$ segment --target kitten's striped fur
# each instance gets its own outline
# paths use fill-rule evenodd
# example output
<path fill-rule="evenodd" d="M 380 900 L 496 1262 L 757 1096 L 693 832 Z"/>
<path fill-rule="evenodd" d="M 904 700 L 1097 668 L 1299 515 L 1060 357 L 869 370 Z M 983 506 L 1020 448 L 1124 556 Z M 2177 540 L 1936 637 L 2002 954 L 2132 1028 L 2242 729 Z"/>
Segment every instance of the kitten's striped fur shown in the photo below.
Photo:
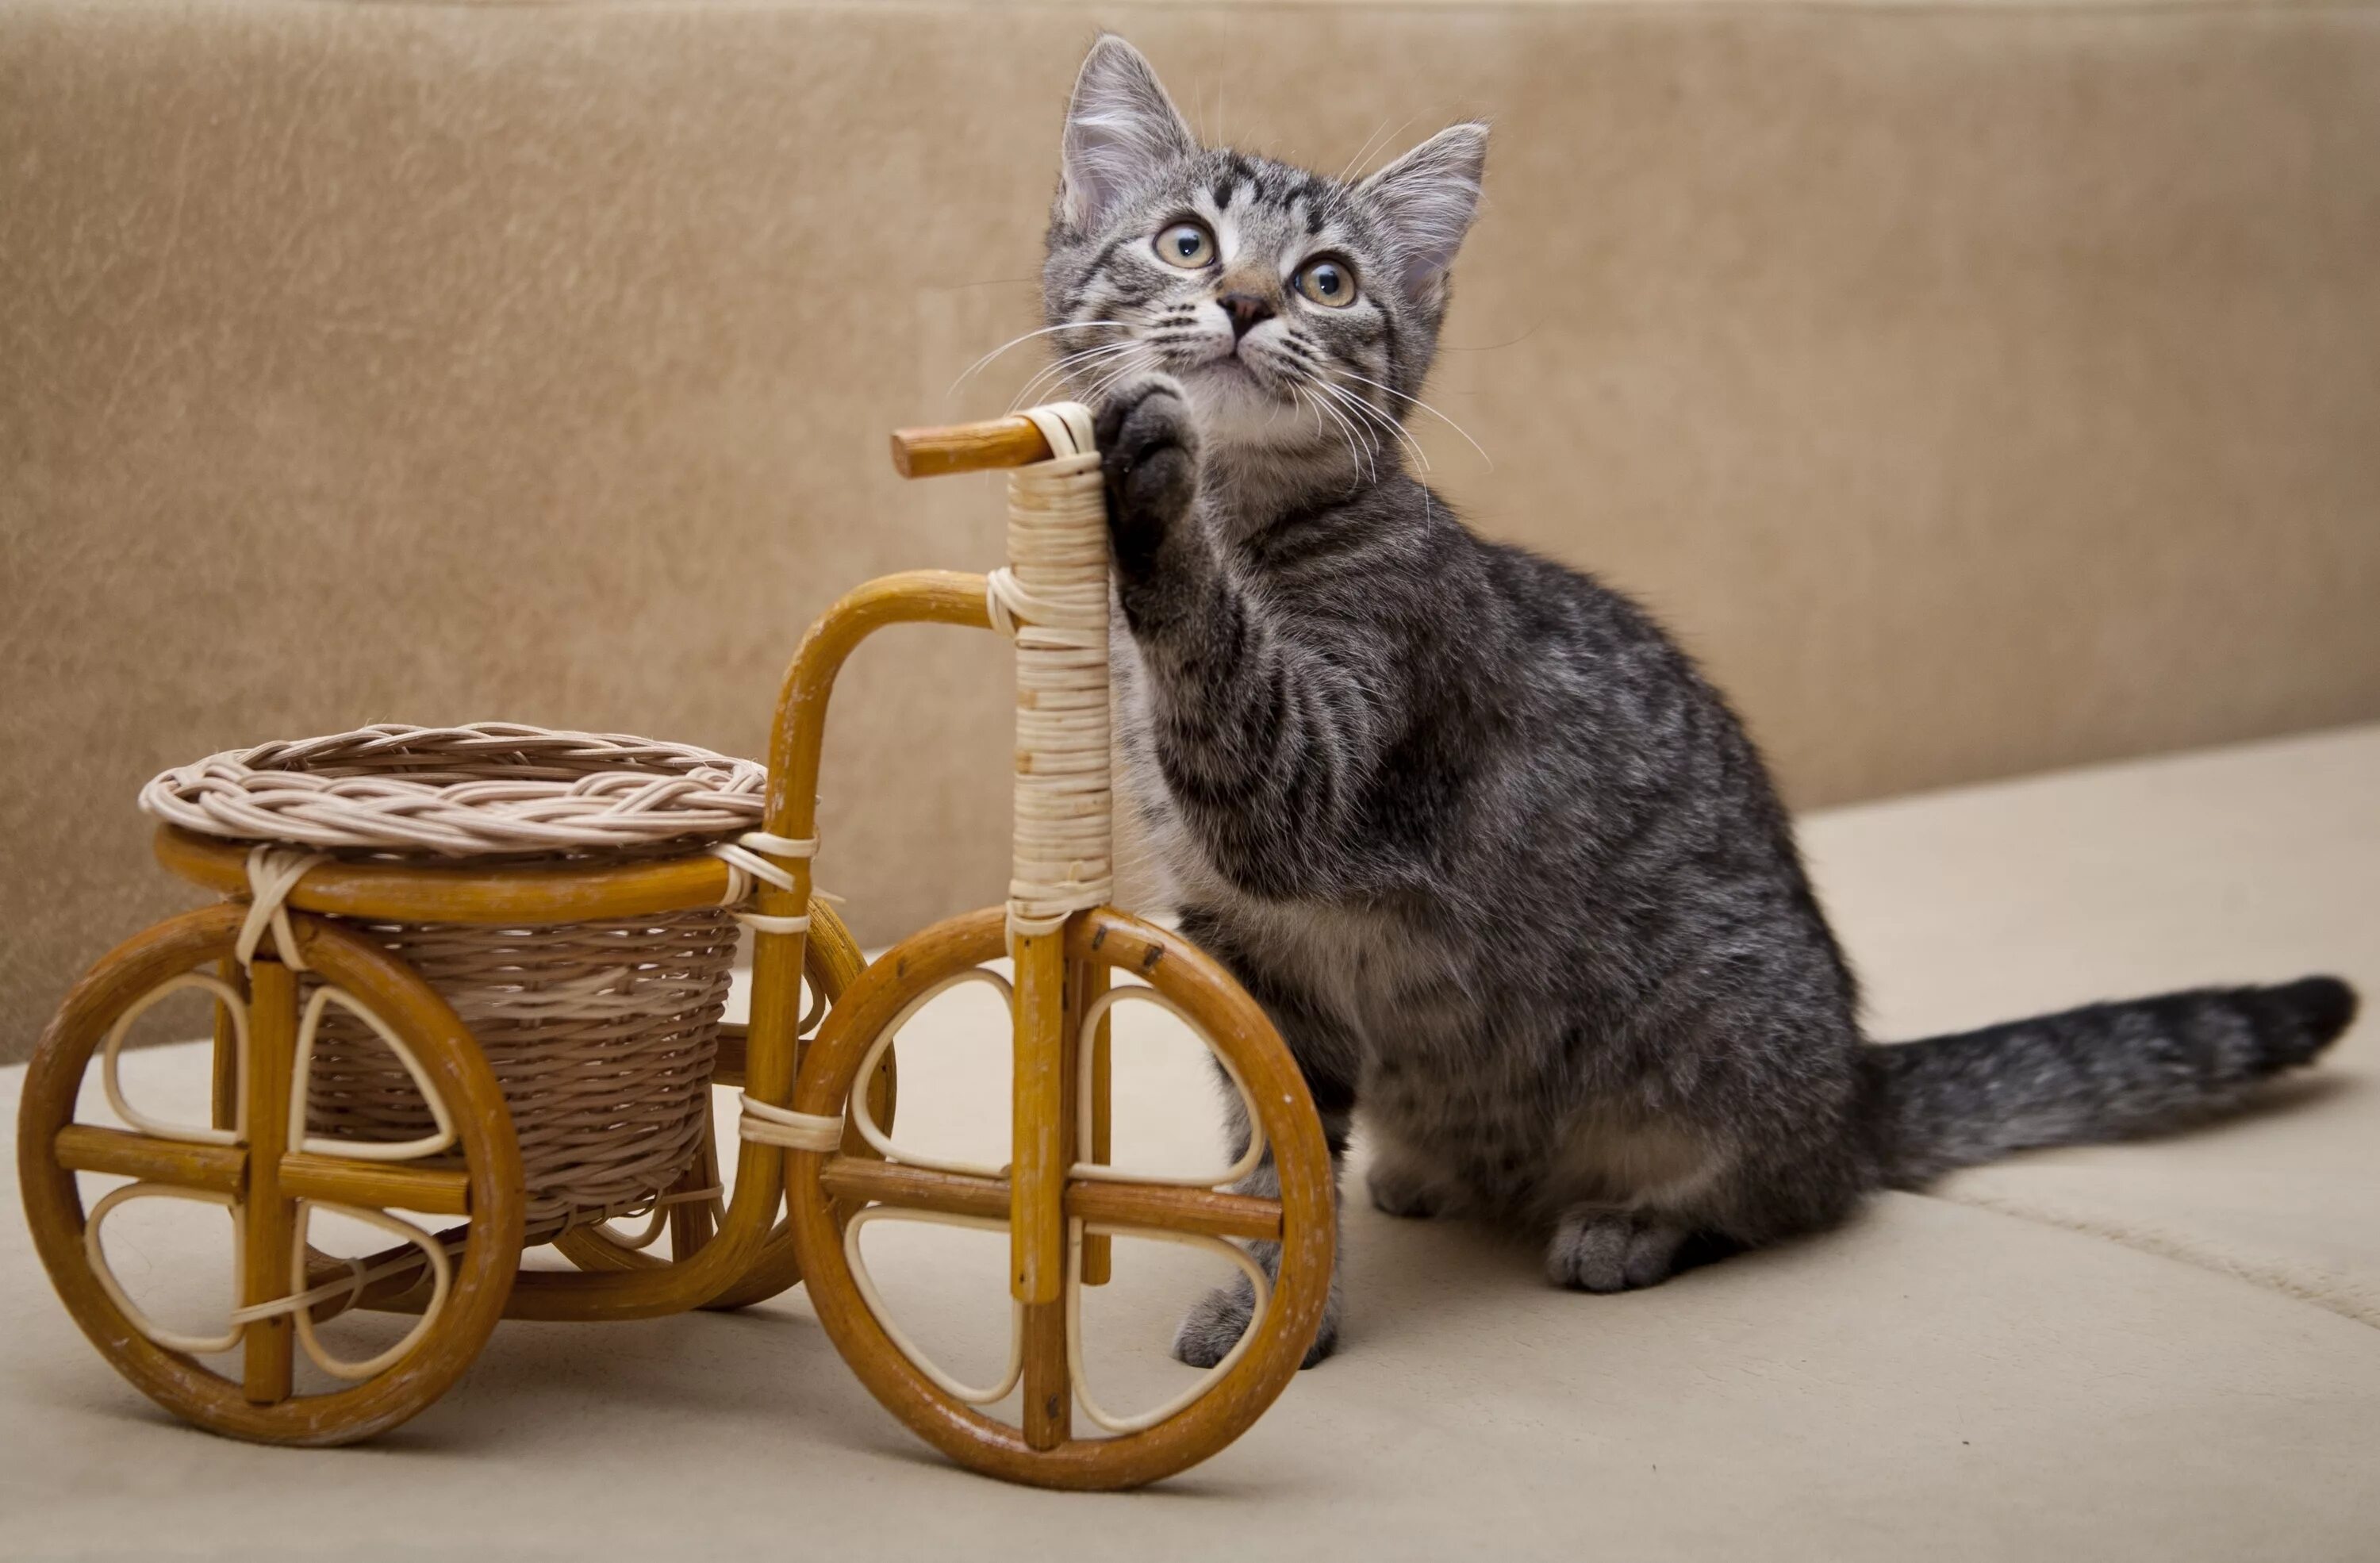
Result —
<path fill-rule="evenodd" d="M 2351 1019 L 2353 992 L 2331 977 L 2103 1005 L 1923 1043 L 1877 1047 L 1860 1035 L 1854 981 L 1816 903 L 1762 761 L 1721 696 L 1639 607 L 1585 575 L 1473 535 L 1404 467 L 1401 426 L 1433 357 L 1452 260 L 1478 200 L 1487 131 L 1458 125 L 1373 176 L 1351 184 L 1196 141 L 1140 55 L 1110 36 L 1087 59 L 1071 107 L 1043 280 L 1063 380 L 1100 407 L 1122 615 L 1116 670 L 1130 785 L 1189 933 L 1225 962 L 1271 1013 L 1304 1067 L 1337 1152 L 1359 1105 L 1375 1147 L 1371 1197 L 1394 1215 L 1466 1214 L 1538 1230 L 1555 1282 L 1598 1292 L 1658 1283 L 1686 1259 L 1826 1228 L 1867 1193 L 2032 1145 L 2121 1137 L 2230 1104 L 2255 1080 L 2313 1058 Z M 1182 1327 L 1178 1353 L 1211 1364 L 1245 1325 L 1245 1286 L 1208 1297 Z M 1336 309 L 1299 292 L 1298 275 L 1320 257 L 1353 273 L 1356 302 Z M 1336 1341 L 1336 1303 L 1316 1355 Z"/>

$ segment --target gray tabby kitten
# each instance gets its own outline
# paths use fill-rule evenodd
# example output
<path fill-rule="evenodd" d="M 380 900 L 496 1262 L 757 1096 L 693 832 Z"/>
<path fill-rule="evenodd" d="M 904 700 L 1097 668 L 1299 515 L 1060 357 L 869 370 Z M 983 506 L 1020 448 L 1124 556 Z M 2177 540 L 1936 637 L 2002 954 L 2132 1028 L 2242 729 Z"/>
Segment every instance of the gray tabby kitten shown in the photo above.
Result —
<path fill-rule="evenodd" d="M 1454 258 L 1480 194 L 1487 129 L 1460 124 L 1354 184 L 1198 143 L 1142 56 L 1111 35 L 1094 44 L 1072 97 L 1043 278 L 1072 393 L 1099 406 L 1121 613 L 1115 671 L 1129 782 L 1186 927 L 1267 1007 L 1304 1068 L 1337 1156 L 1359 1100 L 1374 1146 L 1370 1198 L 1394 1216 L 1470 1215 L 1544 1232 L 1552 1281 L 1597 1293 L 1654 1285 L 1685 1262 L 1828 1227 L 1875 1188 L 1901 1187 L 2022 1147 L 2108 1139 L 2162 1128 L 2238 1101 L 2252 1083 L 2315 1057 L 2352 1019 L 2355 994 L 2334 977 L 2117 1002 L 1899 1047 L 1863 1040 L 1853 978 L 1820 912 L 1762 760 L 1720 695 L 1639 607 L 1585 575 L 1475 536 L 1402 466 L 1399 424 L 1431 364 Z M 1245 1281 L 1204 1299 L 1180 1328 L 1175 1354 L 1197 1365 L 1218 1362 L 1247 1323 Z M 1337 1297 L 1312 1357 L 1336 1345 Z"/>

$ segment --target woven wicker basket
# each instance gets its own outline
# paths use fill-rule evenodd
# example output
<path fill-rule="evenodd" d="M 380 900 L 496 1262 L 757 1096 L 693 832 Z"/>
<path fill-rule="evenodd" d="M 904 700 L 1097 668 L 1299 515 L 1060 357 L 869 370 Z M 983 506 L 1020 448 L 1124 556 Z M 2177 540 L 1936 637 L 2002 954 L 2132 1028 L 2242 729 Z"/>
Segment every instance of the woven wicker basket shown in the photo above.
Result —
<path fill-rule="evenodd" d="M 501 1084 L 520 1141 L 532 1237 L 646 1205 L 678 1182 L 706 1134 L 709 1087 L 738 927 L 724 907 L 527 928 L 384 923 L 356 925 L 410 964 L 467 1021 Z M 766 780 L 763 767 L 703 750 L 633 738 L 490 723 L 444 730 L 391 725 L 220 755 L 157 776 L 140 794 L 143 811 L 184 829 L 246 842 L 285 843 L 355 860 L 425 863 L 585 863 L 687 854 L 759 826 Z M 404 1141 L 433 1133 L 430 1110 L 403 1065 L 361 1022 L 335 1004 L 325 1012 L 314 1048 L 309 1091 L 309 1132 L 370 1141 Z"/>

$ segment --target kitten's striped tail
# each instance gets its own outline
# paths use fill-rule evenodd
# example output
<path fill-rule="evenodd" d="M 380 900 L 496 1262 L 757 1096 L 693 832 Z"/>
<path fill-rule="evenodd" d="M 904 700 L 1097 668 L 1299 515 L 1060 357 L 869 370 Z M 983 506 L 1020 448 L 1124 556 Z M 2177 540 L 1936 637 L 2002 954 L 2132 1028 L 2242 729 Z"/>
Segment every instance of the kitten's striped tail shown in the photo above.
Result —
<path fill-rule="evenodd" d="M 2256 1082 L 2313 1060 L 2352 1022 L 2359 1003 L 2353 987 L 2333 976 L 2311 976 L 2286 985 L 2199 989 L 2144 999 L 2100 1004 L 1912 1043 L 1870 1046 L 1864 1056 L 1877 1092 L 1877 1147 L 1886 1184 L 1912 1188 L 1955 1168 L 1985 1162 L 2021 1148 L 2114 1140 L 2179 1125 L 2236 1105 Z"/>

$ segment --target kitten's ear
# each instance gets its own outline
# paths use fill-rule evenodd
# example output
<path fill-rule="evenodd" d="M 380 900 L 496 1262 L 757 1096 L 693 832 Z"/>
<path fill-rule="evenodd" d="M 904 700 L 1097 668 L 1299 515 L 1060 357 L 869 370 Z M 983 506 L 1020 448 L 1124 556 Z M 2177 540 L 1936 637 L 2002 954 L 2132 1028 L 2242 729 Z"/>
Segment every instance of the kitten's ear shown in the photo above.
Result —
<path fill-rule="evenodd" d="M 1198 142 L 1143 55 L 1122 37 L 1102 33 L 1083 63 L 1070 102 L 1063 139 L 1060 214 L 1069 225 L 1078 228 L 1096 226 L 1123 197 L 1169 164 L 1196 153 Z"/>
<path fill-rule="evenodd" d="M 1447 273 L 1474 219 L 1481 192 L 1488 130 L 1485 123 L 1470 122 L 1449 127 L 1358 184 L 1356 192 L 1372 205 L 1396 242 L 1406 296 L 1426 306 L 1433 306 L 1444 299 Z"/>

